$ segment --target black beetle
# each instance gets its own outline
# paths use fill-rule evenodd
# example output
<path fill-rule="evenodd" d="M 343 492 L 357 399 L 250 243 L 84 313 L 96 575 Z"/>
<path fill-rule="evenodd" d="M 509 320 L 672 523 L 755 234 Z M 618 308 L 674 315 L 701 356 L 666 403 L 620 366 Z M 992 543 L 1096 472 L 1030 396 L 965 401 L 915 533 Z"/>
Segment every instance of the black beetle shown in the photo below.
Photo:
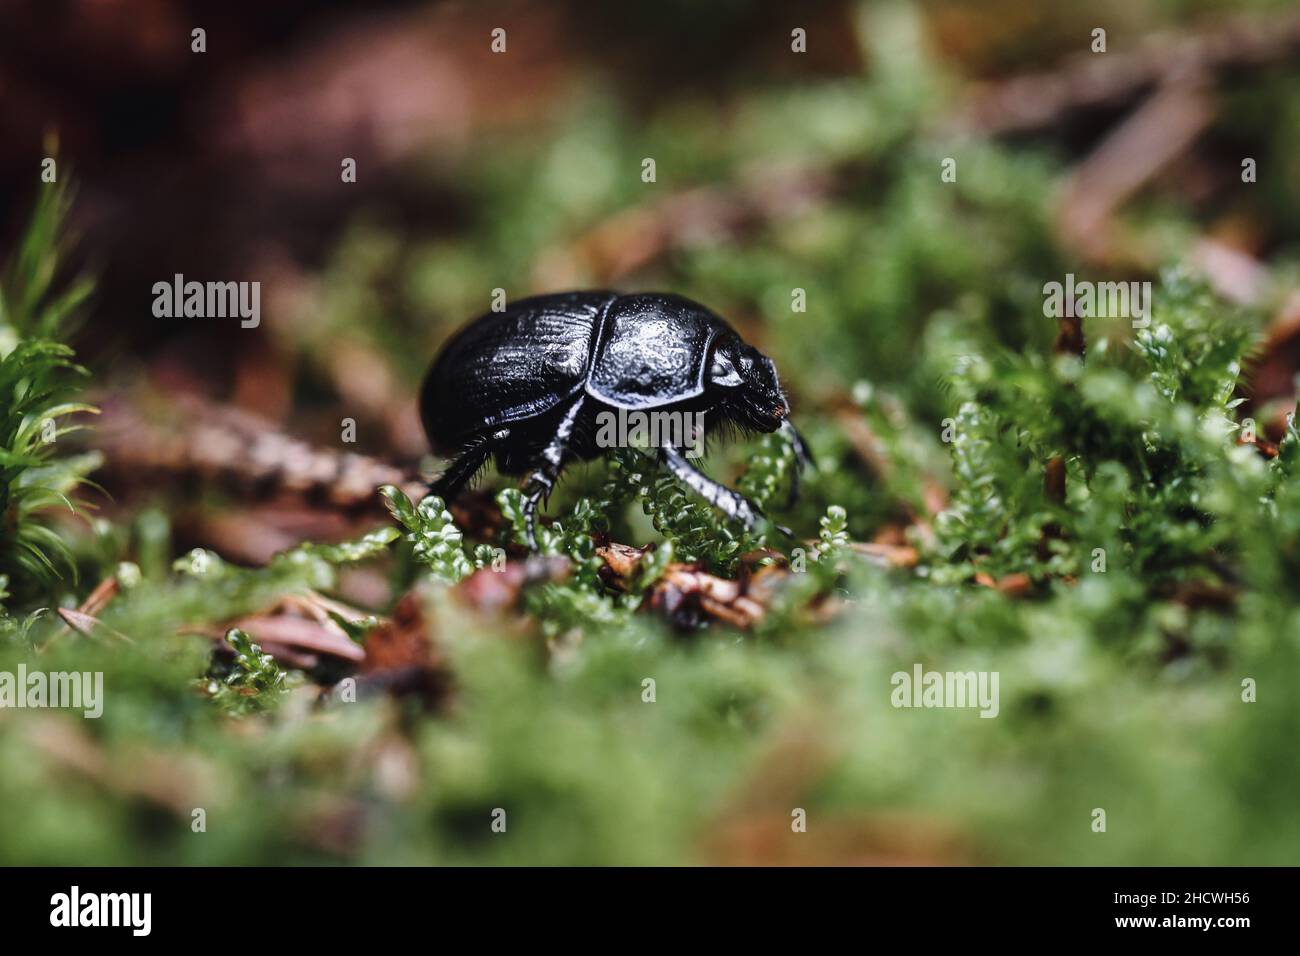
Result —
<path fill-rule="evenodd" d="M 549 493 L 567 461 L 592 459 L 603 453 L 594 428 L 601 412 L 702 412 L 709 433 L 724 425 L 770 433 L 780 428 L 790 436 L 800 467 L 813 464 L 805 444 L 788 419 L 789 406 L 772 361 L 744 342 L 723 319 L 694 301 L 672 294 L 621 294 L 602 290 L 544 295 L 520 300 L 502 312 L 489 312 L 465 326 L 444 345 L 423 381 L 420 403 L 423 427 L 436 453 L 458 456 L 431 489 L 450 502 L 494 454 L 501 473 L 528 476 L 525 501 L 528 542 L 535 549 L 534 525 L 537 502 Z M 762 516 L 756 504 L 698 471 L 681 448 L 665 444 L 658 449 L 662 460 L 679 480 L 730 516 L 754 528 Z"/>

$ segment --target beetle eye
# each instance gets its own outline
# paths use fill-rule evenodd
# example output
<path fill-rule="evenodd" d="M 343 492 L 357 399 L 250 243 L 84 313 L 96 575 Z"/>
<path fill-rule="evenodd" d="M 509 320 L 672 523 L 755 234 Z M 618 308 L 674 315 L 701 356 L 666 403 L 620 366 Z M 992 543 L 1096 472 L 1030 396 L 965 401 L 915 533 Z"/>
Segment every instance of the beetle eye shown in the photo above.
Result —
<path fill-rule="evenodd" d="M 713 384 L 726 387 L 735 387 L 742 384 L 742 379 L 728 355 L 724 351 L 720 350 L 715 353 L 712 361 L 710 371 L 710 378 Z"/>

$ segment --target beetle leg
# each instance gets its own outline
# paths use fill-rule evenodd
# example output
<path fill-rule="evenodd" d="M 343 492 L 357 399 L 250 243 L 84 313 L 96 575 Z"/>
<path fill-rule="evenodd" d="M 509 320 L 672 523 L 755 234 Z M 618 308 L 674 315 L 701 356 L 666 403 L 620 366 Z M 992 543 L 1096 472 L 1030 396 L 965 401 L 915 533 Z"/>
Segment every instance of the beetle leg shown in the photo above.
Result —
<path fill-rule="evenodd" d="M 791 474 L 791 481 L 788 504 L 792 505 L 798 500 L 801 472 L 805 468 L 816 468 L 816 464 L 803 438 L 791 422 L 787 419 L 781 423 L 780 429 L 790 442 L 795 455 L 795 467 Z"/>
<path fill-rule="evenodd" d="M 584 399 L 580 395 L 568 409 L 558 425 L 554 435 L 542 451 L 540 464 L 528 477 L 526 485 L 527 492 L 524 502 L 527 542 L 531 550 L 537 550 L 535 527 L 537 504 L 540 499 L 544 506 L 549 503 L 549 497 L 562 468 Z"/>
<path fill-rule="evenodd" d="M 497 445 L 510 435 L 509 429 L 501 429 L 485 440 L 464 452 L 456 459 L 430 487 L 430 492 L 443 498 L 444 502 L 450 503 L 484 466 Z"/>
<path fill-rule="evenodd" d="M 730 518 L 741 521 L 749 531 L 754 531 L 760 520 L 765 520 L 765 516 L 759 507 L 739 493 L 712 479 L 697 469 L 682 453 L 680 449 L 665 446 L 660 449 L 661 458 L 676 478 Z M 794 537 L 789 530 L 777 525 L 777 529 L 788 536 Z"/>
<path fill-rule="evenodd" d="M 526 495 L 523 502 L 525 521 L 525 536 L 528 547 L 535 552 L 538 548 L 535 534 L 536 514 L 539 499 L 544 496 L 549 497 L 549 493 L 552 486 L 551 480 L 539 470 L 530 477 Z"/>

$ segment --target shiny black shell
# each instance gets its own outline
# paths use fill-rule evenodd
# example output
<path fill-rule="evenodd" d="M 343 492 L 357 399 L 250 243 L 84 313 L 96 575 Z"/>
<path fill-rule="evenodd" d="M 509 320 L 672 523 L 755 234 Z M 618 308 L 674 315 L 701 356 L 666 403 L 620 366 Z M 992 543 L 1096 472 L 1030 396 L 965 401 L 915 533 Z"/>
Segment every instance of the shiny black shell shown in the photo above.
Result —
<path fill-rule="evenodd" d="M 711 347 L 719 337 L 736 334 L 722 318 L 695 302 L 677 295 L 576 292 L 531 297 L 514 303 L 502 312 L 489 312 L 465 326 L 442 347 L 424 382 L 420 402 L 423 425 L 436 451 L 459 449 L 502 427 L 549 412 L 584 389 L 590 397 L 607 406 L 646 410 L 692 399 L 704 394 Z"/>

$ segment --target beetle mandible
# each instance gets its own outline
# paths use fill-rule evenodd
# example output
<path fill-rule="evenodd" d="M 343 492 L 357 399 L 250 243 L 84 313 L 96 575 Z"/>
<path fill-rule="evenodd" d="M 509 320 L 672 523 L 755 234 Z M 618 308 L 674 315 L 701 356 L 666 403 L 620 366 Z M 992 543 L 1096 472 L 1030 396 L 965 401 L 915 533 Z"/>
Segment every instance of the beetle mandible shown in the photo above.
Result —
<path fill-rule="evenodd" d="M 740 338 L 727 322 L 703 306 L 679 295 L 587 291 L 542 295 L 520 300 L 501 312 L 488 312 L 465 326 L 442 347 L 423 383 L 420 400 L 422 424 L 434 450 L 455 459 L 430 489 L 450 503 L 494 455 L 499 472 L 527 476 L 524 504 L 528 545 L 536 551 L 535 526 L 537 502 L 546 500 L 567 462 L 597 458 L 605 449 L 597 444 L 595 424 L 601 411 L 703 413 L 707 433 L 729 425 L 743 431 L 786 432 L 798 459 L 790 496 L 796 495 L 799 469 L 813 464 L 806 445 L 789 420 L 789 406 L 772 361 Z M 681 447 L 665 444 L 658 448 L 659 457 L 678 480 L 751 530 L 764 518 L 757 505 L 697 470 Z"/>

